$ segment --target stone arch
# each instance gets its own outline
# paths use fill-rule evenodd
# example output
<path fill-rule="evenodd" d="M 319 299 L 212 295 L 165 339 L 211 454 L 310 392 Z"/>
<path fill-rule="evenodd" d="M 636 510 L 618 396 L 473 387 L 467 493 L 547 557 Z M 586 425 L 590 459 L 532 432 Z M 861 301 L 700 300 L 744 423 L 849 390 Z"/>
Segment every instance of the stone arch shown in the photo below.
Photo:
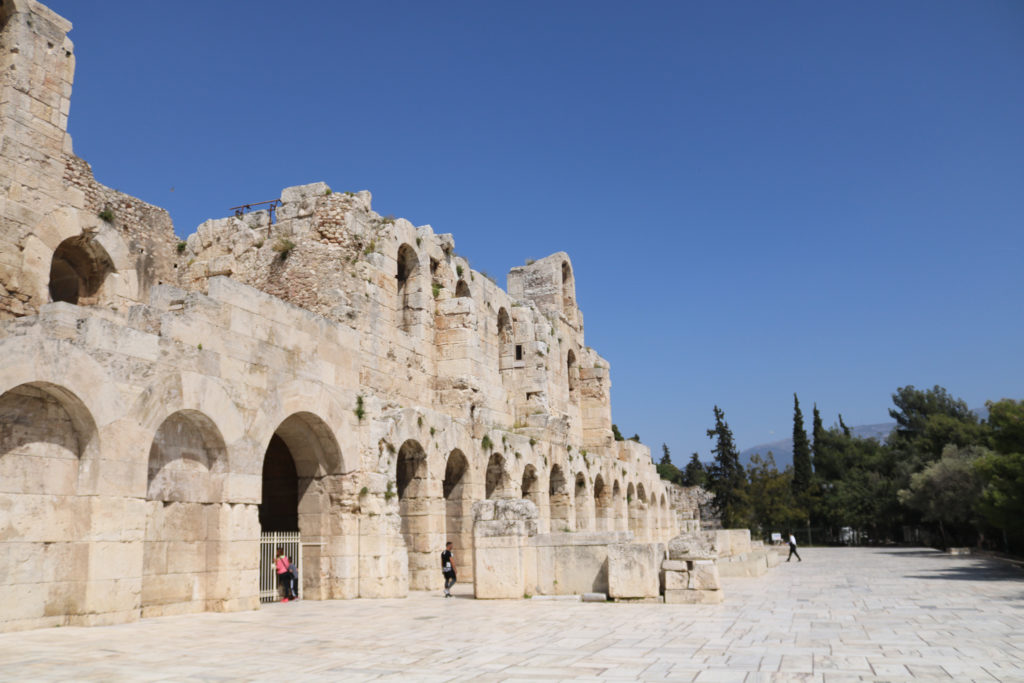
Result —
<path fill-rule="evenodd" d="M 79 472 L 87 453 L 98 450 L 98 431 L 91 412 L 76 394 L 57 384 L 35 381 L 14 386 L 0 394 L 0 511 L 0 554 L 19 560 L 7 564 L 7 571 L 0 572 L 0 583 L 17 601 L 17 609 L 0 615 L 0 626 L 18 627 L 18 621 L 30 626 L 68 624 L 70 617 L 86 612 L 86 585 L 90 577 L 88 556 L 76 552 L 89 529 L 88 507 L 79 505 Z M 77 554 L 81 563 L 71 562 Z M 66 558 L 59 563 L 53 558 Z"/>
<path fill-rule="evenodd" d="M 636 486 L 631 482 L 627 485 L 626 498 L 628 521 L 628 530 L 632 532 L 636 541 L 640 541 L 642 536 L 642 527 L 640 501 L 637 499 Z"/>
<path fill-rule="evenodd" d="M 637 537 L 645 541 L 648 540 L 650 535 L 650 518 L 649 520 L 650 511 L 645 488 L 642 483 L 638 483 L 637 488 L 637 496 L 638 500 L 637 509 Z"/>
<path fill-rule="evenodd" d="M 52 256 L 48 286 L 51 301 L 60 301 L 73 304 L 89 305 L 97 303 L 100 290 L 109 275 L 114 272 L 113 264 L 105 249 L 89 233 L 68 238 L 59 244 Z"/>
<path fill-rule="evenodd" d="M 222 472 L 234 470 L 232 451 L 245 436 L 245 420 L 221 381 L 211 377 L 191 372 L 181 372 L 167 375 L 150 385 L 136 401 L 130 412 L 130 417 L 136 421 L 150 440 L 168 417 L 177 412 L 198 413 L 214 425 L 224 445 Z M 224 502 L 234 502 L 224 498 Z"/>
<path fill-rule="evenodd" d="M 511 319 L 507 311 L 504 307 L 500 307 L 497 316 L 497 332 L 500 344 L 509 344 L 513 342 L 513 333 Z"/>
<path fill-rule="evenodd" d="M 401 520 L 401 532 L 407 548 L 410 588 L 429 588 L 437 582 L 433 580 L 438 569 L 433 561 L 435 552 L 439 553 L 441 549 L 431 524 L 432 513 L 428 463 L 426 454 L 420 443 L 414 439 L 407 439 L 399 449 L 396 461 L 395 482 Z"/>
<path fill-rule="evenodd" d="M 302 592 L 305 598 L 322 599 L 326 593 L 325 570 L 320 552 L 325 539 L 331 535 L 330 501 L 325 486 L 325 476 L 338 472 L 342 459 L 341 451 L 333 432 L 319 415 L 304 410 L 290 414 L 278 424 L 266 443 L 261 470 L 262 486 L 258 515 L 261 531 L 265 533 L 299 531 L 303 546 L 303 556 L 299 570 L 302 580 Z M 262 566 L 260 571 L 273 571 Z"/>
<path fill-rule="evenodd" d="M 471 298 L 472 296 L 471 290 L 467 282 L 463 279 L 459 279 L 456 286 L 456 298 Z"/>
<path fill-rule="evenodd" d="M 606 484 L 602 475 L 598 474 L 594 480 L 593 492 L 595 505 L 595 527 L 597 531 L 609 531 L 614 530 L 614 516 L 612 492 Z"/>
<path fill-rule="evenodd" d="M 549 475 L 549 504 L 551 527 L 553 533 L 557 532 L 570 531 L 570 499 L 568 487 L 562 467 L 556 463 L 551 469 Z"/>
<path fill-rule="evenodd" d="M 578 393 L 579 371 L 576 355 L 571 348 L 567 354 L 566 366 L 569 395 L 571 404 L 578 402 Z"/>
<path fill-rule="evenodd" d="M 567 319 L 571 322 L 575 322 L 575 311 L 576 307 L 575 300 L 575 290 L 573 272 L 568 260 L 562 262 L 561 270 L 562 278 L 562 294 L 561 298 L 562 304 L 562 310 Z"/>
<path fill-rule="evenodd" d="M 670 507 L 669 507 L 665 493 L 663 492 L 660 498 L 660 529 L 663 536 L 667 538 L 673 534 L 673 527 Z"/>
<path fill-rule="evenodd" d="M 540 484 L 536 468 L 532 465 L 527 465 L 524 469 L 521 484 L 521 497 L 531 501 L 540 509 L 542 502 Z"/>
<path fill-rule="evenodd" d="M 21 245 L 22 249 L 21 271 L 26 279 L 19 288 L 30 297 L 32 306 L 36 308 L 52 299 L 49 290 L 49 282 L 55 254 L 64 242 L 68 245 L 61 254 L 61 261 L 70 247 L 76 243 L 85 246 L 86 262 L 98 258 L 94 265 L 102 264 L 106 270 L 99 288 L 89 297 L 90 301 L 78 300 L 81 304 L 114 302 L 120 296 L 135 301 L 139 300 L 140 283 L 134 261 L 125 241 L 115 227 L 95 216 L 70 207 L 61 207 L 42 218 Z M 88 270 L 84 273 L 89 276 L 95 272 Z M 58 274 L 64 269 L 58 264 Z M 65 269 L 64 275 L 70 277 Z"/>
<path fill-rule="evenodd" d="M 628 514 L 625 497 L 618 479 L 615 479 L 613 484 L 612 493 L 612 500 L 614 519 L 610 530 L 617 531 L 624 531 L 628 530 Z"/>
<path fill-rule="evenodd" d="M 593 502 L 588 489 L 586 475 L 582 472 L 577 472 L 575 479 L 574 493 L 575 521 L 575 527 L 577 531 L 585 531 L 592 530 L 593 526 Z"/>
<path fill-rule="evenodd" d="M 218 551 L 223 544 L 219 533 L 209 534 L 208 524 L 216 517 L 209 514 L 209 506 L 224 500 L 224 480 L 227 469 L 225 444 L 219 430 L 209 417 L 196 410 L 180 410 L 169 415 L 157 429 L 150 448 L 148 465 L 141 602 L 142 617 L 205 611 L 211 601 L 226 599 L 231 595 L 217 595 L 217 587 L 226 588 L 226 584 L 217 582 Z"/>
<path fill-rule="evenodd" d="M 489 499 L 509 497 L 509 492 L 510 484 L 504 456 L 499 453 L 493 453 L 489 458 L 485 474 L 485 498 Z"/>
<path fill-rule="evenodd" d="M 411 332 L 413 327 L 416 323 L 416 309 L 422 309 L 422 304 L 416 300 L 418 291 L 417 281 L 419 273 L 419 260 L 416 251 L 408 243 L 404 243 L 399 246 L 396 258 L 396 279 L 397 299 L 396 303 L 397 325 L 404 332 Z"/>
<path fill-rule="evenodd" d="M 286 420 L 295 415 L 301 415 L 308 419 L 307 429 L 303 433 L 315 435 L 316 439 L 309 450 L 302 450 L 307 464 L 316 468 L 314 476 L 319 477 L 350 472 L 358 467 L 358 460 L 354 455 L 346 461 L 345 453 L 340 447 L 344 427 L 349 426 L 353 420 L 352 410 L 345 407 L 329 392 L 321 384 L 307 380 L 294 380 L 278 387 L 264 401 L 258 413 L 249 423 L 249 429 L 256 434 L 245 438 L 259 445 L 251 450 L 257 454 L 263 454 L 271 438 Z M 255 474 L 261 473 L 263 460 L 257 457 L 254 461 L 247 458 L 236 465 L 232 463 L 232 470 Z M 230 449 L 231 439 L 226 428 L 218 417 L 217 424 L 221 425 Z M 301 426 L 293 421 L 289 427 Z"/>
<path fill-rule="evenodd" d="M 473 502 L 469 462 L 460 449 L 454 449 L 447 457 L 442 488 L 445 505 L 445 541 L 452 541 L 457 570 L 462 580 L 471 580 L 473 565 L 472 506 Z"/>

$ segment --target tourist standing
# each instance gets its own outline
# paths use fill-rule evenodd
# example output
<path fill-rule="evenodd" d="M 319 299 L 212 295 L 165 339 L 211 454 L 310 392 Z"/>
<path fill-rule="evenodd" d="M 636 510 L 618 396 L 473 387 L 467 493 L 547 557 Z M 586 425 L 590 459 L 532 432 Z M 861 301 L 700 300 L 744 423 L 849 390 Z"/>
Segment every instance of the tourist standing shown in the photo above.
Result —
<path fill-rule="evenodd" d="M 441 566 L 444 579 L 444 595 L 446 598 L 451 597 L 451 588 L 456 582 L 456 571 L 452 549 L 453 545 L 450 541 L 446 543 L 446 548 L 441 554 Z"/>
<path fill-rule="evenodd" d="M 283 589 L 284 595 L 281 602 L 288 602 L 292 597 L 291 581 L 292 575 L 290 571 L 291 564 L 287 556 L 285 555 L 283 547 L 278 547 L 275 563 L 278 585 Z"/>
<path fill-rule="evenodd" d="M 797 552 L 797 543 L 795 537 L 791 531 L 788 535 L 789 555 L 787 559 L 788 563 L 794 555 L 797 557 L 798 561 L 802 562 L 802 560 Z"/>

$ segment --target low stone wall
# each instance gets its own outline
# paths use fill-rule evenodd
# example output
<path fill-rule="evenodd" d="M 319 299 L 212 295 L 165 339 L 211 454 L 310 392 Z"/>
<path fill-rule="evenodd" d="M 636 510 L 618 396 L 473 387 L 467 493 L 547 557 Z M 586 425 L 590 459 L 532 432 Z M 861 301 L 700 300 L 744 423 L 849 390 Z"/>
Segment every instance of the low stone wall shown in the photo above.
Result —
<path fill-rule="evenodd" d="M 567 533 L 540 534 L 530 539 L 525 551 L 528 593 L 539 595 L 571 595 L 589 593 L 609 593 L 609 546 L 631 542 L 633 533 L 627 532 Z"/>

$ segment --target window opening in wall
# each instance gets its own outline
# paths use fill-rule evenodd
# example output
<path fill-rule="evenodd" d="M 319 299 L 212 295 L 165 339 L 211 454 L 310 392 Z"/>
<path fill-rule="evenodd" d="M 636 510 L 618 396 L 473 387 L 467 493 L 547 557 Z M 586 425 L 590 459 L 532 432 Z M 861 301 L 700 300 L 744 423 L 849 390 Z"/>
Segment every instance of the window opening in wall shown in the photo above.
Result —
<path fill-rule="evenodd" d="M 566 260 L 562 265 L 562 309 L 564 314 L 570 321 L 574 321 L 574 312 L 575 304 L 573 274 L 569 264 Z"/>
<path fill-rule="evenodd" d="M 49 284 L 50 300 L 76 304 L 87 304 L 92 303 L 108 274 L 114 271 L 113 265 L 105 249 L 94 239 L 89 236 L 83 235 L 65 239 L 54 252 L 51 264 Z"/>
<path fill-rule="evenodd" d="M 567 355 L 567 364 L 568 386 L 571 400 L 575 401 L 576 397 L 578 377 L 578 371 L 575 354 L 571 349 Z"/>
<path fill-rule="evenodd" d="M 413 326 L 415 319 L 412 304 L 412 295 L 418 262 L 418 258 L 414 250 L 407 244 L 402 244 L 398 251 L 396 276 L 397 288 L 397 306 L 399 328 L 408 333 Z"/>
<path fill-rule="evenodd" d="M 471 292 L 469 287 L 467 283 L 463 280 L 459 280 L 456 287 L 456 298 L 471 297 Z"/>
<path fill-rule="evenodd" d="M 515 345 L 515 360 L 520 361 L 523 359 L 523 349 L 522 345 Z"/>

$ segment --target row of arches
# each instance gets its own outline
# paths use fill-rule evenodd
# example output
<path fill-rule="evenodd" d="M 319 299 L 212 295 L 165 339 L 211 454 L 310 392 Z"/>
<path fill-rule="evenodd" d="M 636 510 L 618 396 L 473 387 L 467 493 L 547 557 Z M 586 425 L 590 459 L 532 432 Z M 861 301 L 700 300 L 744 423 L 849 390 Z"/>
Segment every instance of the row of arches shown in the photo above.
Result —
<path fill-rule="evenodd" d="M 360 472 L 345 470 L 338 440 L 327 420 L 338 420 L 330 411 L 303 409 L 302 401 L 278 395 L 248 423 L 226 407 L 232 400 L 207 379 L 186 376 L 147 391 L 135 408 L 126 409 L 110 394 L 98 419 L 73 389 L 41 380 L 19 383 L 0 394 L 0 507 L 12 512 L 0 521 L 0 535 L 7 550 L 18 556 L 75 555 L 84 542 L 96 536 L 95 524 L 137 526 L 139 537 L 125 531 L 124 543 L 142 559 L 139 591 L 109 591 L 117 611 L 136 610 L 146 616 L 251 606 L 259 532 L 299 532 L 306 553 L 300 571 L 306 597 L 355 597 L 362 588 L 336 588 L 361 579 L 336 576 L 339 558 L 367 552 L 359 539 L 366 513 L 338 506 L 334 499 L 346 475 L 362 481 Z M 561 465 L 519 464 L 498 452 L 477 460 L 455 447 L 436 465 L 416 439 L 405 439 L 385 471 L 398 499 L 384 502 L 384 511 L 400 518 L 400 535 L 382 540 L 406 561 L 380 571 L 399 572 L 407 565 L 411 588 L 434 588 L 439 579 L 435 560 L 446 539 L 454 543 L 466 579 L 472 574 L 472 503 L 485 498 L 520 497 L 533 501 L 550 531 L 632 530 L 640 539 L 652 539 L 670 526 L 665 496 L 649 498 L 644 486 L 602 473 L 568 472 Z M 39 575 L 11 573 L 6 584 L 34 584 L 21 611 L 38 621 L 54 615 L 54 601 L 59 595 L 65 615 L 98 611 L 87 599 L 85 577 L 112 569 L 57 563 L 41 592 Z M 132 560 L 124 559 L 119 579 L 131 579 Z M 141 517 L 124 517 L 124 510 L 137 510 Z M 248 425 L 266 425 L 256 435 Z"/>
<path fill-rule="evenodd" d="M 521 498 L 529 500 L 539 509 L 541 529 L 553 532 L 631 531 L 638 540 L 665 540 L 675 531 L 666 494 L 649 498 L 643 483 L 623 483 L 616 477 L 609 486 L 604 475 L 598 472 L 593 478 L 581 471 L 569 476 L 559 463 L 544 471 L 533 464 L 523 466 L 521 476 L 514 478 L 504 455 L 492 452 L 479 474 L 474 471 L 462 450 L 454 448 L 444 460 L 443 478 L 437 481 L 428 464 L 428 459 L 418 441 L 409 439 L 398 450 L 395 468 L 402 534 L 409 554 L 410 581 L 413 588 L 435 588 L 438 578 L 435 565 L 436 555 L 447 541 L 451 541 L 464 578 L 472 577 L 472 504 L 477 500 L 499 498 Z"/>

